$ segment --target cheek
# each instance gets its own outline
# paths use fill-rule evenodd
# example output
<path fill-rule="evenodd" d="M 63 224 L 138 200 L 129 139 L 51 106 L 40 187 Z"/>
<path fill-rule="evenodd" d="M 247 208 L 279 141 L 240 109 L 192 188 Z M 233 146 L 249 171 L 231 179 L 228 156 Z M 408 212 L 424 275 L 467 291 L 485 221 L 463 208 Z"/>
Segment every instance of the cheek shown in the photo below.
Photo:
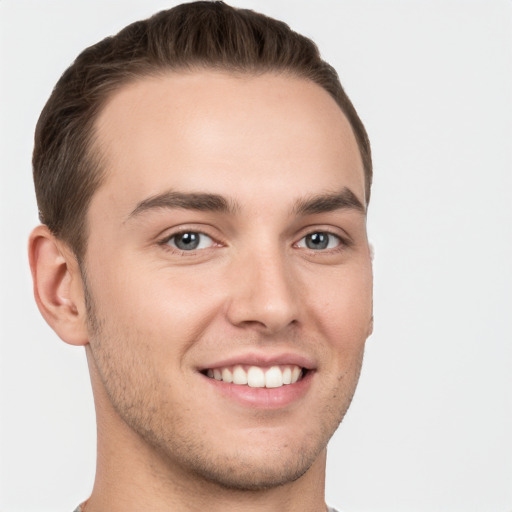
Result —
<path fill-rule="evenodd" d="M 364 342 L 370 333 L 373 310 L 372 276 L 371 265 L 367 264 L 360 264 L 340 268 L 323 278 L 321 282 L 316 281 L 316 286 L 307 288 L 307 292 L 311 309 L 317 320 L 317 324 L 327 340 L 339 350 L 346 352 L 352 351 L 361 352 L 364 348 Z"/>
<path fill-rule="evenodd" d="M 109 269 L 104 264 L 92 284 L 97 313 L 105 321 L 123 331 L 130 331 L 130 338 L 142 336 L 154 345 L 161 344 L 169 349 L 177 345 L 169 342 L 179 340 L 183 349 L 196 338 L 206 327 L 218 310 L 221 300 L 214 292 L 220 288 L 205 276 L 188 268 L 176 270 L 163 267 L 157 268 L 145 268 L 139 265 L 127 263 L 123 265 L 119 264 Z"/>

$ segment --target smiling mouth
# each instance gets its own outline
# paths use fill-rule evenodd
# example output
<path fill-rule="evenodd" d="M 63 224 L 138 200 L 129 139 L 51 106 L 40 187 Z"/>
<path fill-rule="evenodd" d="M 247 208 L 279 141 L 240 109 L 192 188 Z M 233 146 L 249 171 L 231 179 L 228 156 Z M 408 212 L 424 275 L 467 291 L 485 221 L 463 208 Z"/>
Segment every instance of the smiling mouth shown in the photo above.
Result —
<path fill-rule="evenodd" d="M 202 373 L 208 377 L 215 380 L 242 386 L 247 386 L 255 388 L 278 388 L 287 385 L 294 384 L 300 380 L 303 379 L 308 370 L 296 365 L 277 365 L 266 367 L 243 365 L 230 366 L 203 370 Z"/>

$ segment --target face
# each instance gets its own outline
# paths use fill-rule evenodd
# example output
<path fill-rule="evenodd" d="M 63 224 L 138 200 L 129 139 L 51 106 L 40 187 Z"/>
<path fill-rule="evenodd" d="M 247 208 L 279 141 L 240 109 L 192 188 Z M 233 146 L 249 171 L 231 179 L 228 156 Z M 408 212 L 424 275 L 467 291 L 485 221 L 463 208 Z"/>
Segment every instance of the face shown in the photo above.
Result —
<path fill-rule="evenodd" d="M 97 120 L 97 143 L 107 170 L 107 179 L 94 195 L 88 214 L 89 234 L 85 265 L 90 313 L 90 363 L 94 369 L 93 386 L 97 394 L 107 397 L 102 409 L 111 408 L 142 443 L 166 459 L 166 464 L 228 488 L 253 489 L 293 482 L 323 456 L 327 442 L 346 412 L 359 376 L 365 341 L 371 330 L 372 304 L 372 273 L 365 223 L 364 173 L 357 145 L 347 120 L 330 96 L 315 83 L 282 75 L 240 76 L 204 71 L 141 79 L 116 93 Z"/>

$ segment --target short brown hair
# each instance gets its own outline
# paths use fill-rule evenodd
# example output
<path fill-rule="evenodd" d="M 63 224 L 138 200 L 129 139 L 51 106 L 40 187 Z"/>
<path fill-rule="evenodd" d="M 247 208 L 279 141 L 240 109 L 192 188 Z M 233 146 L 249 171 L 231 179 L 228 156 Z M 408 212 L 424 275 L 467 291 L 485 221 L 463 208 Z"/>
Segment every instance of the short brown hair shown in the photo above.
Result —
<path fill-rule="evenodd" d="M 341 85 L 336 71 L 321 58 L 317 47 L 311 40 L 291 30 L 286 24 L 250 10 L 233 8 L 219 1 L 201 1 L 181 5 L 158 13 L 146 20 L 130 24 L 114 36 L 106 38 L 82 52 L 60 78 L 42 112 L 36 127 L 33 166 L 34 179 L 40 219 L 55 235 L 68 243 L 80 261 L 84 257 L 87 235 L 86 214 L 92 195 L 101 183 L 104 173 L 99 152 L 94 150 L 94 122 L 108 98 L 122 86 L 135 79 L 172 70 L 205 68 L 247 73 L 284 72 L 313 81 L 327 91 L 335 100 L 350 122 L 360 150 L 365 174 L 366 199 L 369 200 L 372 177 L 372 165 L 369 141 L 364 126 Z"/>

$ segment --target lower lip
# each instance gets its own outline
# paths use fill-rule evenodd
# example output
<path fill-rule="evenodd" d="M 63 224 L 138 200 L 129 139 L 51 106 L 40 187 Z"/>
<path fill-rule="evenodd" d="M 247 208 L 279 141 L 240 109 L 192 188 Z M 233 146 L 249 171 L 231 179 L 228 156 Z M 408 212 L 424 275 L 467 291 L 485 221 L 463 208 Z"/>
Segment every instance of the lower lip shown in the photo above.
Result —
<path fill-rule="evenodd" d="M 286 407 L 298 401 L 305 396 L 311 384 L 312 378 L 315 372 L 310 370 L 306 374 L 302 379 L 293 384 L 286 385 L 276 388 L 257 388 L 246 385 L 238 385 L 217 380 L 201 375 L 215 390 L 227 398 L 236 402 L 243 406 L 261 409 L 277 409 Z"/>

